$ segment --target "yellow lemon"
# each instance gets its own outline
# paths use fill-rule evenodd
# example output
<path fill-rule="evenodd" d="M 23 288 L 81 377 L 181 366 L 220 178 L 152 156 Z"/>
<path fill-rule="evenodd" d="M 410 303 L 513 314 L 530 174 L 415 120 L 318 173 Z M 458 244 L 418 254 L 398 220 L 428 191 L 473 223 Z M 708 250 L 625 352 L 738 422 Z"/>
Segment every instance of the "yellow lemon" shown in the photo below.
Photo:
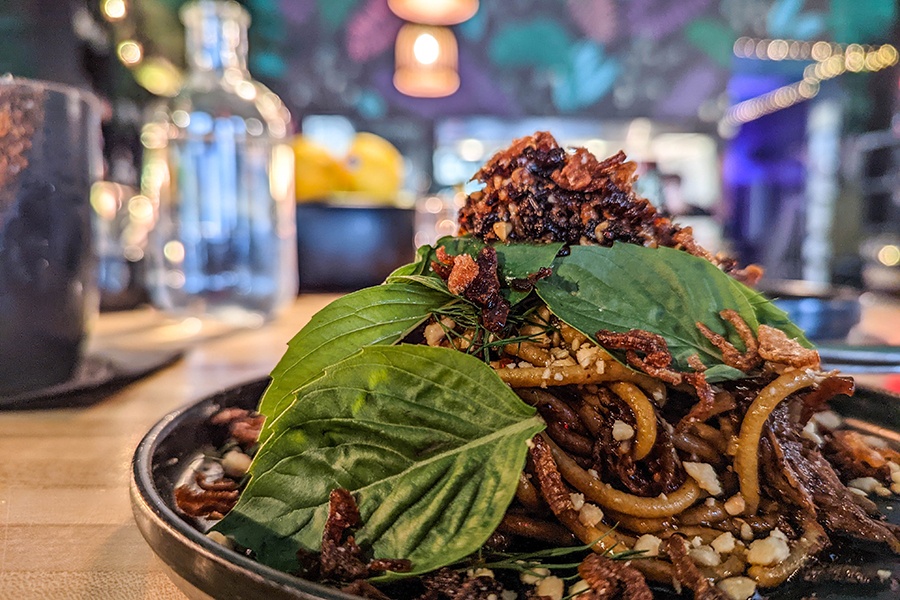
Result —
<path fill-rule="evenodd" d="M 296 197 L 298 201 L 305 201 L 325 198 L 336 192 L 348 191 L 353 189 L 354 184 L 352 176 L 343 163 L 331 155 L 328 150 L 302 136 L 298 135 L 293 139 L 293 149 L 295 157 L 295 185 Z"/>
<path fill-rule="evenodd" d="M 402 185 L 404 174 L 404 163 L 402 155 L 390 142 L 374 134 L 364 132 L 356 135 L 344 161 L 352 179 L 354 190 L 377 200 L 394 201 Z"/>

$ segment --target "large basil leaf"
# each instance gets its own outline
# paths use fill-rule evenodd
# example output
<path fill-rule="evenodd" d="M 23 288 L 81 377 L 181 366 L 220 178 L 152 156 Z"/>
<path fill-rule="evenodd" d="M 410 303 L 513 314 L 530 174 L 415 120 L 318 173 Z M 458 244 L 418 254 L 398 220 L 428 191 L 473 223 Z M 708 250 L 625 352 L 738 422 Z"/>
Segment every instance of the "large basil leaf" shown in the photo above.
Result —
<path fill-rule="evenodd" d="M 425 287 L 414 282 L 395 282 L 364 289 L 339 298 L 314 315 L 310 321 L 288 344 L 288 349 L 271 374 L 272 380 L 261 401 L 259 411 L 267 417 L 259 442 L 268 439 L 272 424 L 293 399 L 294 392 L 307 382 L 320 375 L 325 368 L 355 353 L 363 346 L 394 343 L 424 320 L 435 309 L 458 301 L 447 293 Z"/>
<path fill-rule="evenodd" d="M 251 467 L 252 477 L 238 504 L 215 528 L 255 551 L 260 562 L 285 570 L 295 569 L 297 548 L 318 551 L 327 515 L 329 491 L 339 487 L 349 489 L 357 499 L 363 523 L 355 539 L 380 558 L 406 558 L 412 561 L 414 574 L 429 571 L 453 562 L 477 550 L 498 525 L 514 495 L 526 455 L 526 441 L 544 428 L 543 421 L 498 378 L 491 368 L 475 358 L 450 349 L 403 345 L 368 347 L 331 368 L 298 391 L 296 400 L 273 425 L 273 438 L 261 448 Z"/>
<path fill-rule="evenodd" d="M 710 369 L 706 375 L 712 382 L 742 377 L 742 372 L 722 365 L 720 352 L 696 328 L 697 321 L 724 336 L 738 348 L 744 348 L 740 338 L 718 315 L 722 309 L 732 309 L 738 312 L 755 332 L 760 322 L 784 329 L 807 344 L 801 332 L 786 319 L 783 314 L 766 300 L 740 285 L 708 261 L 671 248 L 646 248 L 641 246 L 618 243 L 611 247 L 589 246 L 572 246 L 570 255 L 556 259 L 551 277 L 537 283 L 537 292 L 557 317 L 591 337 L 600 329 L 622 332 L 632 329 L 648 330 L 664 337 L 673 356 L 675 369 L 690 371 L 687 358 L 695 353 Z"/>

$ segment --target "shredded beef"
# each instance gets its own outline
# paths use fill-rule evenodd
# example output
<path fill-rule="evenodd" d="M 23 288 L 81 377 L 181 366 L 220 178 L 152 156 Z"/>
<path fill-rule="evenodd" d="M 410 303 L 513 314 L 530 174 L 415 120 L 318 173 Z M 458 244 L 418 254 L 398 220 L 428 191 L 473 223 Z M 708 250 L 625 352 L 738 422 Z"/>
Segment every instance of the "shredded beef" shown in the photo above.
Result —
<path fill-rule="evenodd" d="M 869 446 L 858 432 L 845 430 L 830 432 L 824 436 L 825 441 L 823 452 L 830 462 L 840 474 L 844 481 L 862 477 L 873 477 L 884 483 L 891 482 L 891 472 L 886 460 L 878 450 Z"/>
<path fill-rule="evenodd" d="M 804 443 L 783 421 L 773 419 L 770 425 L 779 440 L 783 452 L 785 463 L 789 465 L 799 484 L 812 498 L 817 510 L 818 519 L 828 532 L 850 537 L 884 544 L 896 553 L 900 553 L 900 539 L 896 528 L 885 522 L 873 519 L 866 512 L 853 498 L 854 494 L 843 485 L 834 469 L 816 448 Z"/>
<path fill-rule="evenodd" d="M 805 424 L 815 412 L 823 409 L 828 401 L 835 396 L 841 394 L 849 396 L 853 396 L 855 389 L 855 381 L 850 377 L 830 376 L 819 383 L 814 389 L 803 396 L 800 418 L 801 424 Z"/>
<path fill-rule="evenodd" d="M 755 283 L 763 272 L 756 266 L 738 269 L 735 261 L 711 254 L 696 243 L 689 228 L 680 228 L 663 216 L 645 199 L 638 197 L 633 189 L 635 164 L 627 161 L 622 151 L 601 162 L 583 147 L 567 153 L 548 132 L 538 132 L 533 135 L 515 140 L 510 147 L 491 158 L 473 177 L 485 184 L 484 189 L 470 194 L 459 214 L 460 234 L 469 233 L 485 241 L 527 241 L 611 245 L 617 241 L 655 247 L 662 246 L 674 247 L 709 260 L 736 278 L 751 284 Z M 504 227 L 502 239 L 494 227 L 495 223 L 508 223 L 512 229 Z"/>

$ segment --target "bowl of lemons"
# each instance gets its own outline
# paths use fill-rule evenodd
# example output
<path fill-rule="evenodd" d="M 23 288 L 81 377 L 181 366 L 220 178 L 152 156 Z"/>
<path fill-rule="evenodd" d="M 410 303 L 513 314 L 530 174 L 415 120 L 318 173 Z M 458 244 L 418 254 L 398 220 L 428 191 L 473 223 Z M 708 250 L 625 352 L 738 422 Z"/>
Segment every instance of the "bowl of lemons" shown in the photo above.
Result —
<path fill-rule="evenodd" d="M 293 141 L 297 206 L 298 259 L 301 292 L 345 292 L 380 283 L 395 268 L 410 261 L 414 253 L 414 212 L 412 195 L 403 191 L 405 166 L 402 154 L 387 140 L 371 133 L 362 132 L 355 135 L 345 155 L 337 157 L 325 147 L 304 136 L 297 136 Z"/>

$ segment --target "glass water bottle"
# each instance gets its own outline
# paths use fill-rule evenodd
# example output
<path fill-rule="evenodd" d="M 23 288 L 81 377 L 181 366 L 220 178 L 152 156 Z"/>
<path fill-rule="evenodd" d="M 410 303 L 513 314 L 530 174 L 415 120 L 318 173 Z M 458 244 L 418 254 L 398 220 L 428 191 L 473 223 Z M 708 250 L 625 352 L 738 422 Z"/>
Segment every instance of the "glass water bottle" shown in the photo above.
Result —
<path fill-rule="evenodd" d="M 154 211 L 155 222 L 148 243 L 148 286 L 154 303 L 166 312 L 188 315 L 206 315 L 251 327 L 273 316 L 295 296 L 297 288 L 293 154 L 287 139 L 290 117 L 283 103 L 273 92 L 252 79 L 247 69 L 247 12 L 235 2 L 203 0 L 185 5 L 180 15 L 186 27 L 187 81 L 178 95 L 156 109 L 142 131 L 145 155 L 141 186 Z"/>

